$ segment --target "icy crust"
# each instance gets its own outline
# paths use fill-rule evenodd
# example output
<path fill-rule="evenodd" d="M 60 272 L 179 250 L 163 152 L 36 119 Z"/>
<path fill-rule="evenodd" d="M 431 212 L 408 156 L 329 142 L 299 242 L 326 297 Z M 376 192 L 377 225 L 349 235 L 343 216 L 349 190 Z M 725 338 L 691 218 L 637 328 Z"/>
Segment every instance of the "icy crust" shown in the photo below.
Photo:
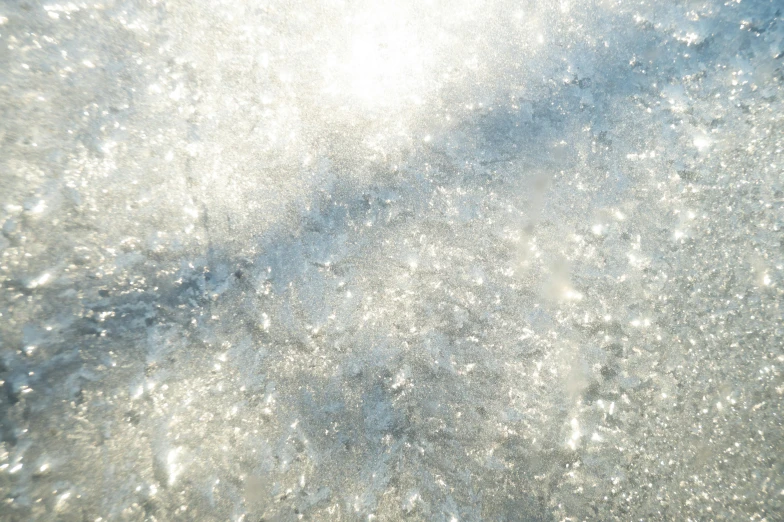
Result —
<path fill-rule="evenodd" d="M 21 4 L 0 10 L 3 202 L 0 325 L 0 486 L 2 518 L 13 520 L 551 520 L 774 519 L 782 512 L 782 293 L 784 258 L 782 79 L 784 26 L 775 2 L 690 4 L 564 3 L 545 7 L 461 4 L 379 9 L 328 3 L 319 12 L 304 6 L 181 3 Z"/>

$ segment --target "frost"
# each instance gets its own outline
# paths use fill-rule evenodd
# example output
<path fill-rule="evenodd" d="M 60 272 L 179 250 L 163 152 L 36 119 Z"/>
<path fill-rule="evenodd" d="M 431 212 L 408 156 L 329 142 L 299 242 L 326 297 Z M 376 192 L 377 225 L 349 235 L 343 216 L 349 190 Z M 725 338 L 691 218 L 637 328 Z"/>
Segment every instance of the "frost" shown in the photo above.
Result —
<path fill-rule="evenodd" d="M 1 12 L 0 187 L 0 518 L 14 520 L 487 520 L 776 519 L 781 477 L 782 313 L 784 194 L 783 22 L 776 1 L 683 3 L 447 1 L 120 2 L 7 2 Z"/>

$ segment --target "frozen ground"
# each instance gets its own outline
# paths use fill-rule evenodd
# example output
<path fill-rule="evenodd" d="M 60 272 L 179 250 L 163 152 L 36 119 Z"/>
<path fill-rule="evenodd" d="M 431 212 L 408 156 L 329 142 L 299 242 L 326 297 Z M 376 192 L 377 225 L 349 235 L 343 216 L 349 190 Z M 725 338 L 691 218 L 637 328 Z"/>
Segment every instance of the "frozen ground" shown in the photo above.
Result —
<path fill-rule="evenodd" d="M 784 14 L 779 1 L 410 1 L 5 0 L 0 3 L 0 451 L 0 519 L 70 521 L 511 520 L 784 520 Z"/>

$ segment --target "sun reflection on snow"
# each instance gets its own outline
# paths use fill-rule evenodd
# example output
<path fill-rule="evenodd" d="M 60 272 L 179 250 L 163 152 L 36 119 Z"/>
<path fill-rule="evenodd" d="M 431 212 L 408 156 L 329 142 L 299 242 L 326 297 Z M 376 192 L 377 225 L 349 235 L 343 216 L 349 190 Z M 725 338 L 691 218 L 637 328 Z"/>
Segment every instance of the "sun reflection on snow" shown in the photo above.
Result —
<path fill-rule="evenodd" d="M 352 17 L 348 24 L 348 45 L 339 51 L 328 54 L 324 69 L 325 87 L 323 92 L 333 95 L 347 95 L 367 107 L 387 107 L 403 103 L 421 104 L 427 87 L 426 72 L 431 61 L 432 47 L 421 40 L 413 14 L 392 6 L 385 6 L 372 9 Z"/>

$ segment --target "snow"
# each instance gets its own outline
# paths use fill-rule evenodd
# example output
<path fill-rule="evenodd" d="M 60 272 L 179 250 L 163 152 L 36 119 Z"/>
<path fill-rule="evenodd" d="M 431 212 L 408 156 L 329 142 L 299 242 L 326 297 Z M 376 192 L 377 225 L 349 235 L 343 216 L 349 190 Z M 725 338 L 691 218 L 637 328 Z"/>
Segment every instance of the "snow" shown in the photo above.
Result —
<path fill-rule="evenodd" d="M 552 520 L 775 519 L 782 510 L 782 433 L 784 157 L 784 22 L 777 2 L 486 1 L 368 2 L 95 0 L 87 2 L 6 3 L 0 7 L 0 382 L 0 518 L 11 520 Z"/>

